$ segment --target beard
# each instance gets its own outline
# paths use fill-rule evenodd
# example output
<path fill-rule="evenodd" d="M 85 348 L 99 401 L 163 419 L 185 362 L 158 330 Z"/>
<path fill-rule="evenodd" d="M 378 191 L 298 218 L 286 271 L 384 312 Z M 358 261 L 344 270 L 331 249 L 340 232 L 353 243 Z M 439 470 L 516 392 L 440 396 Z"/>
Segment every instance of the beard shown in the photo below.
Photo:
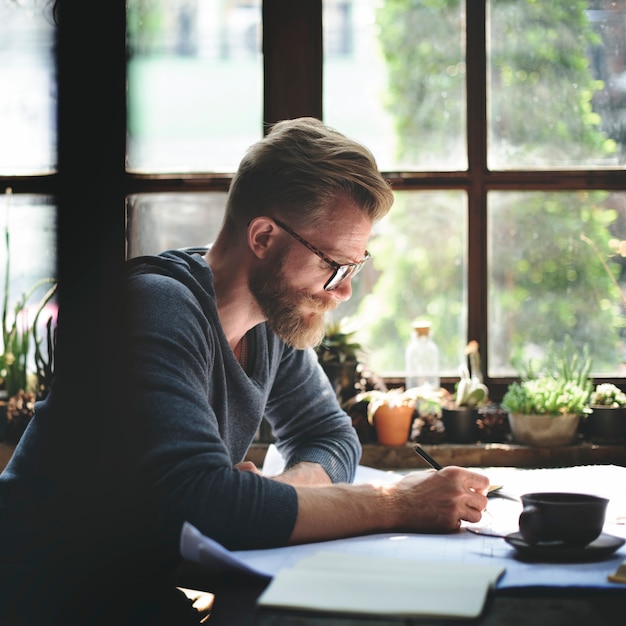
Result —
<path fill-rule="evenodd" d="M 326 301 L 292 287 L 286 280 L 284 269 L 285 264 L 284 257 L 273 259 L 269 267 L 260 268 L 252 273 L 249 280 L 249 288 L 265 316 L 269 327 L 288 345 L 299 350 L 316 346 L 322 341 L 325 330 L 325 313 L 338 305 L 337 300 Z"/>

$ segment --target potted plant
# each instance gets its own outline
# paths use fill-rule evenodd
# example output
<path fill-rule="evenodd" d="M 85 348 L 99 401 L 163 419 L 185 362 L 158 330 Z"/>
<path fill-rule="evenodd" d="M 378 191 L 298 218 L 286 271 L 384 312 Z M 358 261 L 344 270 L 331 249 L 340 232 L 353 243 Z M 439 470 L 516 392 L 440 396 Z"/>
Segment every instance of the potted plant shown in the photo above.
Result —
<path fill-rule="evenodd" d="M 589 397 L 589 411 L 583 423 L 586 436 L 592 441 L 598 443 L 620 443 L 626 440 L 626 394 L 613 383 L 601 383 L 596 386 Z"/>
<path fill-rule="evenodd" d="M 321 342 L 316 348 L 318 360 L 332 384 L 339 400 L 343 403 L 356 395 L 357 368 L 359 363 L 359 354 L 362 345 L 353 339 L 356 331 L 349 331 L 345 329 L 345 320 L 329 322 L 326 326 L 324 336 Z"/>
<path fill-rule="evenodd" d="M 44 398 L 49 389 L 54 372 L 54 332 L 52 315 L 47 321 L 46 328 L 47 339 L 45 356 L 41 344 L 42 339 L 38 336 L 38 324 L 40 316 L 56 293 L 58 282 L 53 278 L 44 278 L 39 280 L 27 291 L 23 293 L 10 314 L 10 232 L 5 224 L 4 237 L 6 260 L 4 271 L 4 286 L 1 324 L 2 351 L 0 355 L 0 388 L 3 397 L 0 401 L 1 410 L 3 414 L 0 419 L 3 428 L 2 437 L 12 444 L 16 444 L 19 440 L 34 412 L 35 401 Z M 47 290 L 33 309 L 29 304 L 34 295 L 47 285 Z M 36 372 L 32 371 L 29 362 L 33 345 Z"/>
<path fill-rule="evenodd" d="M 440 405 L 440 396 L 437 390 L 433 390 L 416 387 L 405 390 L 403 387 L 384 390 L 375 389 L 357 394 L 356 400 L 367 402 L 367 414 L 369 423 L 374 426 L 379 444 L 385 445 L 403 445 L 407 443 L 416 411 L 423 412 L 427 406 L 436 411 Z"/>
<path fill-rule="evenodd" d="M 35 401 L 45 398 L 49 390 L 54 374 L 54 337 L 53 316 L 48 319 L 46 327 L 46 354 L 44 355 L 37 329 L 39 317 L 56 292 L 57 282 L 52 279 L 42 279 L 35 284 L 28 293 L 22 295 L 15 308 L 12 322 L 7 325 L 6 310 L 3 310 L 3 342 L 4 350 L 0 358 L 0 379 L 6 395 L 5 414 L 5 439 L 12 444 L 17 444 L 34 413 Z M 53 283 L 37 305 L 32 323 L 28 321 L 27 302 L 36 289 L 48 283 Z M 28 361 L 32 344 L 34 347 L 35 372 L 31 371 Z"/>
<path fill-rule="evenodd" d="M 509 441 L 511 432 L 510 429 L 507 411 L 500 404 L 489 401 L 479 408 L 476 423 L 478 431 L 478 440 L 483 443 L 503 443 Z"/>
<path fill-rule="evenodd" d="M 475 442 L 478 437 L 477 421 L 478 417 L 478 409 L 488 401 L 488 389 L 483 382 L 480 361 L 479 346 L 476 341 L 469 341 L 465 351 L 469 361 L 469 368 L 464 364 L 460 369 L 460 378 L 455 388 L 455 393 L 443 398 L 441 416 L 447 441 L 454 443 L 468 443 Z"/>
<path fill-rule="evenodd" d="M 589 412 L 588 403 L 592 385 L 589 375 L 592 363 L 586 345 L 581 354 L 575 350 L 568 339 L 560 352 L 554 349 L 554 343 L 550 344 L 545 361 L 536 369 L 529 363 L 519 382 L 515 382 L 509 385 L 502 401 L 502 405 L 508 412 L 509 421 L 514 440 L 519 443 L 537 446 L 550 446 L 569 445 L 576 439 L 581 416 Z"/>

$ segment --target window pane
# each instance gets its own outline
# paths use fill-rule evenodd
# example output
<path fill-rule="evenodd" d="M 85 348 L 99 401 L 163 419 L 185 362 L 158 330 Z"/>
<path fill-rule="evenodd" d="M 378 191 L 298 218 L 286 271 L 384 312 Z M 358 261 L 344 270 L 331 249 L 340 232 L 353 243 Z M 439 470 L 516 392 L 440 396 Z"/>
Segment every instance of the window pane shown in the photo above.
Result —
<path fill-rule="evenodd" d="M 0 175 L 23 175 L 49 173 L 56 169 L 56 89 L 53 47 L 55 28 L 51 12 L 51 3 L 34 0 L 23 0 L 19 2 L 6 1 L 0 3 L 0 93 Z"/>
<path fill-rule="evenodd" d="M 16 306 L 32 289 L 32 294 L 26 300 L 24 309 L 28 323 L 32 323 L 40 301 L 52 285 L 48 283 L 37 286 L 38 280 L 57 277 L 56 255 L 56 208 L 51 198 L 42 196 L 28 195 L 13 195 L 6 193 L 0 196 L 0 214 L 2 237 L 0 244 L 0 284 L 4 295 L 5 283 L 5 273 L 8 261 L 9 275 L 7 329 L 14 323 Z M 51 314 L 56 318 L 56 304 L 52 300 L 39 317 L 38 336 L 43 339 L 46 337 L 46 323 Z M 5 226 L 8 230 L 8 257 L 5 241 Z M 0 355 L 4 351 L 0 336 Z M 31 361 L 31 371 L 34 371 L 34 361 Z M 43 354 L 47 355 L 45 347 L 42 347 Z M 31 344 L 31 360 L 34 348 Z"/>
<path fill-rule="evenodd" d="M 219 0 L 190 1 L 128 0 L 128 37 L 129 45 L 128 90 L 129 131 L 128 144 L 128 166 L 130 170 L 153 172 L 234 171 L 246 149 L 262 136 L 262 57 L 260 49 L 261 0 L 226 2 Z"/>
<path fill-rule="evenodd" d="M 545 3 L 532 0 L 501 0 L 490 3 L 488 130 L 489 165 L 492 169 L 590 167 L 624 164 L 624 147 L 626 123 L 626 18 L 625 1 L 577 3 L 566 0 Z"/>
<path fill-rule="evenodd" d="M 410 337 L 411 323 L 418 316 L 433 321 L 433 335 L 441 350 L 441 366 L 443 375 L 457 375 L 459 366 L 464 359 L 466 328 L 466 272 L 467 210 L 466 195 L 460 192 L 397 192 L 395 208 L 386 218 L 376 225 L 368 248 L 374 257 L 353 281 L 353 297 L 334 311 L 336 319 L 348 318 L 349 325 L 359 329 L 358 338 L 367 349 L 368 365 L 378 374 L 402 374 L 404 367 L 404 348 Z M 128 204 L 128 257 L 146 254 L 155 254 L 167 249 L 206 245 L 214 240 L 221 226 L 226 199 L 226 193 L 194 193 L 190 194 L 141 194 L 130 197 Z"/>
<path fill-rule="evenodd" d="M 330 125 L 367 145 L 373 152 L 381 169 L 392 170 L 397 167 L 393 120 L 389 112 L 385 109 L 384 98 L 387 82 L 387 68 L 379 49 L 375 19 L 375 0 L 367 0 L 357 3 L 324 0 L 323 7 L 324 63 L 323 68 L 323 119 Z"/>
<path fill-rule="evenodd" d="M 373 152 L 381 169 L 385 171 L 397 171 L 402 169 L 447 170 L 467 169 L 465 85 L 464 3 L 459 0 L 445 1 L 435 8 L 429 3 L 408 3 L 395 0 L 360 0 L 356 2 L 325 0 L 324 6 L 324 118 L 326 122 L 367 145 Z"/>
<path fill-rule="evenodd" d="M 226 200 L 226 193 L 205 193 L 167 194 L 142 194 L 131 196 L 128 200 L 128 230 L 129 236 L 127 256 L 132 257 L 147 254 L 157 254 L 165 250 L 197 246 L 204 246 L 212 242 L 217 234 L 222 222 Z"/>
<path fill-rule="evenodd" d="M 550 340 L 561 343 L 568 335 L 578 347 L 588 345 L 593 361 L 592 374 L 622 377 L 626 360 L 626 192 L 517 192 L 496 192 L 489 195 L 489 231 L 491 235 L 489 255 L 489 376 L 516 375 L 519 371 L 517 364 L 544 352 Z"/>
<path fill-rule="evenodd" d="M 372 240 L 368 246 L 373 258 L 353 282 L 354 297 L 335 311 L 337 318 L 353 314 L 347 322 L 356 329 L 358 338 L 366 349 L 368 365 L 376 374 L 402 374 L 404 369 L 404 352 L 411 335 L 411 322 L 418 317 L 432 321 L 432 335 L 440 350 L 440 366 L 442 375 L 458 375 L 458 368 L 465 359 L 464 354 L 467 332 L 467 247 L 467 198 L 463 192 L 396 192 L 396 201 L 392 210 L 374 229 Z"/>

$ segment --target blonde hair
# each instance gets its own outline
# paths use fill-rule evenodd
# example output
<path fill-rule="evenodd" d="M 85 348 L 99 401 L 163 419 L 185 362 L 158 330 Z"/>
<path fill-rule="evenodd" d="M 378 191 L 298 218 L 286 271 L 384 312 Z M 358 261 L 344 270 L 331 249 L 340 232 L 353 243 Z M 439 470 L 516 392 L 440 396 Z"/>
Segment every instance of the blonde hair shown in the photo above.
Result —
<path fill-rule="evenodd" d="M 276 123 L 264 138 L 250 147 L 244 156 L 232 181 L 227 202 L 225 222 L 235 229 L 244 228 L 255 217 L 263 215 L 286 217 L 295 227 L 304 222 L 313 226 L 327 219 L 326 208 L 340 195 L 352 200 L 372 222 L 381 218 L 391 209 L 394 198 L 389 185 L 382 176 L 369 149 L 316 119 L 305 117 Z"/>

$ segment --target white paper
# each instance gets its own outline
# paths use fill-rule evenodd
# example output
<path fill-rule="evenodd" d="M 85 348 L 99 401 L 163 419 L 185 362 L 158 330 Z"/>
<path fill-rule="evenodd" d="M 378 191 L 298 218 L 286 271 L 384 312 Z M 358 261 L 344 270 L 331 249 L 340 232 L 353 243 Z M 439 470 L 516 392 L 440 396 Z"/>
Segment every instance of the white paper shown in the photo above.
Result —
<path fill-rule="evenodd" d="M 387 484 L 396 482 L 402 478 L 403 474 L 398 472 L 388 471 L 359 465 L 357 469 L 354 484 Z M 262 470 L 262 474 L 266 476 L 275 476 L 283 472 L 285 464 L 284 460 L 277 448 L 274 444 L 270 444 L 265 455 Z"/>
<path fill-rule="evenodd" d="M 214 571 L 244 572 L 271 578 L 284 569 L 294 567 L 299 561 L 322 552 L 328 552 L 384 558 L 405 559 L 415 568 L 422 562 L 489 564 L 504 568 L 506 573 L 497 581 L 497 588 L 514 588 L 530 586 L 607 588 L 616 586 L 607 579 L 626 558 L 626 545 L 608 557 L 596 562 L 572 563 L 548 563 L 524 562 L 518 558 L 517 551 L 502 538 L 472 534 L 465 528 L 458 532 L 449 534 L 408 534 L 392 533 L 372 535 L 272 549 L 230 552 L 186 523 L 181 538 L 181 551 L 186 559 L 200 563 Z M 505 490 L 519 495 L 533 491 L 577 491 L 606 496 L 610 499 L 604 533 L 626 538 L 626 468 L 608 465 L 547 469 L 489 468 L 480 471 L 488 475 L 492 483 L 502 484 Z M 493 497 L 489 503 L 480 525 L 490 525 L 505 533 L 516 531 L 521 504 Z M 357 481 L 394 481 L 400 478 L 400 474 L 368 468 L 358 468 Z"/>
<path fill-rule="evenodd" d="M 626 545 L 604 559 L 594 562 L 570 563 L 551 563 L 525 562 L 519 559 L 517 551 L 501 537 L 477 535 L 464 528 L 459 532 L 448 534 L 410 534 L 388 533 L 265 550 L 237 551 L 233 554 L 252 566 L 274 575 L 282 569 L 292 567 L 300 560 L 322 551 L 327 551 L 409 559 L 413 561 L 453 561 L 485 563 L 494 563 L 505 567 L 506 571 L 497 584 L 497 588 L 515 588 L 531 586 L 564 587 L 572 586 L 602 588 L 616 587 L 607 578 L 626 557 Z M 562 491 L 592 493 L 610 498 L 604 532 L 616 536 L 626 538 L 626 468 L 612 465 L 538 469 L 498 468 L 484 468 L 475 470 L 488 475 L 492 484 L 502 484 L 505 491 L 519 495 L 533 491 Z M 479 524 L 466 526 L 490 526 L 501 535 L 517 531 L 521 503 L 490 497 L 487 511 Z M 396 480 L 399 475 L 374 469 L 359 467 L 356 483 L 366 474 L 368 480 Z"/>
<path fill-rule="evenodd" d="M 247 564 L 214 540 L 202 534 L 191 524 L 185 522 L 181 531 L 180 546 L 180 551 L 183 558 L 206 567 L 210 572 L 232 575 L 246 575 L 266 579 L 271 578 L 271 575 Z"/>
<path fill-rule="evenodd" d="M 283 458 L 274 444 L 270 444 L 267 449 L 264 459 L 262 471 L 262 474 L 266 476 L 275 476 L 279 474 L 284 470 L 285 462 Z"/>

